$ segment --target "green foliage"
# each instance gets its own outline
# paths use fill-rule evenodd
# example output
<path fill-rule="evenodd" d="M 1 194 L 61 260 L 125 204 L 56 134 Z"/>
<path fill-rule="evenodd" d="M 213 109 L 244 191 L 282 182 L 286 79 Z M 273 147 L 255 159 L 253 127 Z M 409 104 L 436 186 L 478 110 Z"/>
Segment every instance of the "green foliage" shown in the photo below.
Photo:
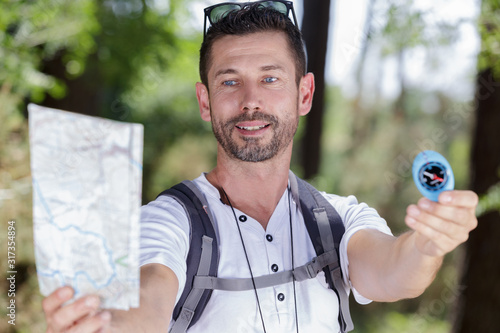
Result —
<path fill-rule="evenodd" d="M 359 202 L 365 202 L 376 209 L 397 236 L 408 229 L 404 222 L 407 206 L 417 202 L 421 196 L 412 180 L 412 165 L 414 157 L 421 151 L 429 149 L 441 152 L 450 162 L 454 170 L 457 189 L 466 189 L 469 185 L 468 176 L 471 122 L 475 109 L 472 102 L 458 102 L 448 95 L 448 91 L 430 91 L 428 87 L 418 88 L 405 80 L 404 52 L 417 49 L 430 57 L 455 41 L 458 36 L 459 21 L 453 23 L 431 20 L 432 12 L 417 9 L 414 1 L 397 2 L 392 0 L 385 11 L 378 12 L 370 33 L 368 42 L 376 45 L 376 52 L 382 48 L 382 57 L 391 57 L 399 62 L 398 74 L 400 94 L 395 100 L 376 93 L 383 79 L 383 72 L 376 77 L 377 82 L 371 87 L 365 82 L 358 81 L 360 89 L 368 87 L 371 91 L 362 91 L 352 99 L 346 98 L 338 88 L 331 88 L 328 95 L 324 132 L 321 173 L 313 182 L 320 188 L 343 196 L 355 194 Z M 451 329 L 447 320 L 451 307 L 458 294 L 456 285 L 450 282 L 450 274 L 456 281 L 456 269 L 460 251 L 456 251 L 445 259 L 441 272 L 428 290 L 420 298 L 389 304 L 374 303 L 368 306 L 352 305 L 356 332 L 447 332 Z M 366 71 L 382 66 L 381 59 L 366 58 Z M 441 75 L 437 67 L 435 75 Z"/>
<path fill-rule="evenodd" d="M 407 2 L 403 4 L 391 4 L 388 11 L 388 17 L 387 22 L 382 31 L 383 34 L 391 36 L 391 38 L 386 40 L 390 43 L 387 44 L 387 53 L 390 54 L 400 51 L 399 50 L 423 44 L 423 32 L 426 26 L 422 18 L 422 12 L 411 10 L 413 1 Z"/>
<path fill-rule="evenodd" d="M 479 199 L 479 204 L 475 214 L 479 217 L 489 212 L 496 211 L 500 212 L 500 183 L 490 187 L 486 194 L 482 195 Z"/>
<path fill-rule="evenodd" d="M 500 2 L 496 0 L 483 0 L 481 3 L 481 15 L 478 26 L 482 44 L 480 53 L 478 57 L 478 67 L 480 71 L 491 67 L 497 78 L 500 78 Z"/>
<path fill-rule="evenodd" d="M 150 198 L 180 178 L 193 177 L 213 165 L 214 146 L 205 136 L 211 130 L 199 120 L 193 84 L 197 79 L 197 53 L 201 37 L 200 32 L 194 32 L 189 25 L 188 1 L 174 0 L 164 2 L 133 0 L 114 0 L 108 1 L 86 0 L 65 1 L 59 0 L 38 0 L 34 1 L 2 1 L 0 15 L 0 215 L 1 226 L 11 219 L 16 221 L 18 246 L 16 251 L 18 274 L 16 301 L 18 306 L 16 327 L 8 325 L 6 320 L 0 322 L 0 331 L 43 332 L 45 327 L 34 262 L 31 213 L 31 185 L 27 118 L 23 111 L 27 101 L 42 103 L 47 96 L 62 100 L 69 95 L 79 95 L 83 101 L 97 97 L 100 103 L 95 113 L 108 118 L 145 123 L 145 190 Z M 0 239 L 0 265 L 4 267 L 7 246 L 4 239 Z M 45 72 L 47 63 L 63 67 L 50 75 Z M 7 293 L 0 295 L 0 303 L 5 304 Z M 6 280 L 2 279 L 0 286 L 5 291 Z M 5 307 L 0 313 L 5 318 Z M 69 85 L 79 88 L 68 90 Z M 160 3 L 169 5 L 160 8 Z M 196 144 L 201 140 L 203 145 Z"/>
<path fill-rule="evenodd" d="M 93 37 L 100 30 L 95 17 L 95 2 L 90 0 L 68 1 L 38 0 L 36 1 L 3 1 L 1 5 L 0 18 L 0 213 L 1 226 L 6 228 L 6 221 L 16 220 L 16 267 L 17 272 L 16 291 L 17 316 L 16 326 L 8 325 L 5 319 L 0 324 L 0 331 L 7 332 L 15 328 L 17 332 L 34 332 L 43 331 L 45 326 L 41 309 L 41 296 L 38 292 L 37 279 L 34 264 L 31 213 L 31 182 L 29 164 L 28 131 L 26 119 L 21 111 L 23 100 L 29 98 L 33 101 L 41 102 L 46 94 L 59 98 L 66 94 L 62 79 L 45 74 L 42 67 L 43 62 L 51 59 L 64 50 L 65 54 L 64 63 L 66 76 L 78 76 L 84 69 L 85 58 L 94 50 L 95 45 Z M 5 268 L 4 263 L 7 257 L 6 236 L 0 239 L 0 266 Z M 0 303 L 4 304 L 8 293 L 1 293 Z M 7 290 L 4 278 L 0 284 L 2 290 Z M 4 306 L 0 314 L 6 319 L 6 310 Z"/>
<path fill-rule="evenodd" d="M 411 168 L 414 157 L 421 151 L 429 149 L 439 151 L 448 158 L 454 169 L 456 180 L 456 188 L 465 189 L 468 185 L 468 161 L 470 121 L 473 110 L 471 104 L 455 102 L 439 94 L 439 112 L 428 114 L 422 96 L 428 94 L 417 90 L 409 90 L 405 112 L 405 118 L 396 117 L 392 111 L 392 101 L 386 100 L 372 106 L 373 117 L 362 141 L 358 144 L 352 136 L 351 127 L 355 120 L 356 115 L 352 110 L 352 102 L 346 99 L 336 90 L 332 89 L 325 120 L 324 147 L 321 174 L 314 181 L 320 188 L 341 195 L 355 194 L 358 199 L 376 208 L 383 217 L 387 218 L 389 224 L 396 233 L 407 229 L 403 222 L 406 206 L 417 201 L 421 196 L 413 183 Z"/>
<path fill-rule="evenodd" d="M 168 12 L 156 12 L 150 9 L 139 13 L 132 17 L 115 16 L 101 13 L 108 21 L 103 24 L 104 36 L 100 36 L 99 44 L 109 58 L 100 61 L 99 72 L 108 78 L 110 93 L 102 114 L 115 119 L 143 123 L 145 127 L 143 202 L 147 202 L 155 198 L 159 192 L 181 180 L 198 176 L 201 172 L 211 168 L 216 152 L 205 145 L 190 145 L 192 149 L 186 150 L 183 154 L 172 156 L 171 151 L 175 151 L 194 138 L 204 143 L 209 142 L 205 139 L 211 128 L 204 125 L 199 116 L 194 84 L 198 79 L 198 50 L 201 40 L 200 32 L 194 32 L 188 24 L 190 14 L 187 10 L 187 1 L 171 1 Z M 190 164 L 179 173 L 180 169 L 172 166 L 177 163 L 176 159 Z M 187 151 L 192 152 L 196 156 L 187 156 Z M 110 8 L 102 8 L 105 13 Z M 130 43 L 132 36 L 135 43 Z"/>
<path fill-rule="evenodd" d="M 125 0 L 67 0 L 7 1 L 3 0 L 0 15 L 0 134 L 0 221 L 15 219 L 19 225 L 19 259 L 26 268 L 27 279 L 19 288 L 19 301 L 23 303 L 18 331 L 43 331 L 43 318 L 35 273 L 31 229 L 31 199 L 27 121 L 22 111 L 24 100 L 42 101 L 46 94 L 63 99 L 69 92 L 63 82 L 81 82 L 100 98 L 98 114 L 116 120 L 139 122 L 145 124 L 144 179 L 144 202 L 154 198 L 157 193 L 179 180 L 195 177 L 215 164 L 216 145 L 208 125 L 200 120 L 193 85 L 197 80 L 198 50 L 202 35 L 189 27 L 189 1 L 176 0 L 166 1 L 168 6 L 159 9 L 157 1 Z M 448 157 L 454 169 L 458 188 L 466 188 L 470 117 L 473 110 L 471 105 L 455 102 L 437 92 L 430 93 L 408 87 L 402 102 L 404 112 L 398 117 L 394 111 L 394 101 L 381 99 L 370 104 L 360 116 L 355 110 L 355 101 L 346 98 L 338 88 L 331 88 L 328 94 L 328 109 L 325 121 L 323 162 L 321 173 L 313 182 L 321 189 L 342 195 L 356 194 L 359 199 L 378 209 L 396 233 L 406 228 L 402 223 L 406 206 L 421 197 L 413 184 L 410 170 L 412 159 L 421 149 L 436 149 Z M 455 30 L 448 24 L 427 25 L 425 12 L 415 10 L 410 2 L 399 5 L 392 1 L 387 12 L 387 21 L 380 30 L 386 38 L 382 43 L 388 55 L 410 48 L 453 42 Z M 397 304 L 374 316 L 366 315 L 370 322 L 365 332 L 410 332 L 415 324 L 426 332 L 447 332 L 444 315 L 426 312 L 426 305 L 439 298 L 431 290 L 421 301 Z M 45 74 L 43 64 L 59 56 L 64 67 L 63 76 L 56 77 Z M 483 201 L 487 207 L 498 207 L 498 190 Z M 436 101 L 437 107 L 430 113 L 424 102 L 430 98 Z M 359 132 L 352 131 L 359 119 L 364 121 Z M 5 245 L 1 239 L 0 246 L 4 252 Z M 7 330 L 2 321 L 0 331 Z M 496 50 L 492 39 L 490 49 Z M 488 59 L 496 55 L 490 51 Z M 443 279 L 438 279 L 438 284 L 443 285 Z"/>
<path fill-rule="evenodd" d="M 95 17 L 95 4 L 93 0 L 61 1 L 52 0 L 22 1 L 8 0 L 3 3 L 0 13 L 0 60 L 0 79 L 3 89 L 8 90 L 10 95 L 9 105 L 3 104 L 2 108 L 13 108 L 23 97 L 28 96 L 34 101 L 41 102 L 46 92 L 55 97 L 62 97 L 64 93 L 64 88 L 59 79 L 44 74 L 40 67 L 43 60 L 51 59 L 59 52 L 64 49 L 67 74 L 74 76 L 80 74 L 83 70 L 85 58 L 95 49 L 93 35 L 99 31 L 99 26 Z"/>
<path fill-rule="evenodd" d="M 389 2 L 386 14 L 386 22 L 376 31 L 372 31 L 377 39 L 381 39 L 384 49 L 383 53 L 386 55 L 396 54 L 402 51 L 417 47 L 424 47 L 429 48 L 444 45 L 448 45 L 458 38 L 456 24 L 444 21 L 433 22 L 430 18 L 433 14 L 432 12 L 419 9 L 415 6 L 415 0 L 408 1 L 395 1 Z"/>
<path fill-rule="evenodd" d="M 458 27 L 463 21 L 450 22 L 438 19 L 432 9 L 420 9 L 414 1 L 377 2 L 369 37 L 365 43 L 382 45 L 382 59 L 363 58 L 367 63 L 359 68 L 375 68 L 383 65 L 384 57 L 397 55 L 399 88 L 399 96 L 393 100 L 382 96 L 376 91 L 384 78 L 376 76 L 377 83 L 366 92 L 360 90 L 353 100 L 347 100 L 337 91 L 332 91 L 325 120 L 324 153 L 322 173 L 316 182 L 328 185 L 330 190 L 341 195 L 356 194 L 359 200 L 367 202 L 387 218 L 391 228 L 397 232 L 407 229 L 403 221 L 406 206 L 417 201 L 421 197 L 413 182 L 411 168 L 414 157 L 421 151 L 430 149 L 439 151 L 449 159 L 455 171 L 457 188 L 467 188 L 467 184 L 470 119 L 474 109 L 470 103 L 458 103 L 448 96 L 448 91 L 431 91 L 413 86 L 405 78 L 404 53 L 417 48 L 424 51 L 427 56 L 431 56 L 436 48 L 452 44 L 458 37 Z M 366 82 L 358 82 L 360 87 L 368 90 Z"/>
<path fill-rule="evenodd" d="M 389 312 L 377 320 L 370 329 L 366 330 L 367 333 L 398 333 L 402 332 L 409 333 L 418 333 L 422 332 L 431 333 L 446 333 L 450 331 L 450 324 L 445 321 L 433 318 L 426 318 L 415 315 L 406 315 L 396 312 Z"/>

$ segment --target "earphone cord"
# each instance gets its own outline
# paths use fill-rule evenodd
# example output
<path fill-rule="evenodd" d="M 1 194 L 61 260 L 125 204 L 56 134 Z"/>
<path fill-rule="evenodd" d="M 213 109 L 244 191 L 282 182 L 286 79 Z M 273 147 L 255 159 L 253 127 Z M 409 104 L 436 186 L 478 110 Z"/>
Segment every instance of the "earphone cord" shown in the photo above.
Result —
<path fill-rule="evenodd" d="M 260 316 L 264 332 L 265 333 L 267 333 L 266 330 L 265 326 L 262 312 L 258 295 L 254 277 L 253 274 L 246 249 L 243 239 L 241 231 L 236 215 L 235 211 L 231 203 L 227 194 L 223 188 L 221 188 L 228 203 L 231 208 L 238 230 L 241 241 L 248 266 L 250 273 L 253 286 L 259 311 Z"/>

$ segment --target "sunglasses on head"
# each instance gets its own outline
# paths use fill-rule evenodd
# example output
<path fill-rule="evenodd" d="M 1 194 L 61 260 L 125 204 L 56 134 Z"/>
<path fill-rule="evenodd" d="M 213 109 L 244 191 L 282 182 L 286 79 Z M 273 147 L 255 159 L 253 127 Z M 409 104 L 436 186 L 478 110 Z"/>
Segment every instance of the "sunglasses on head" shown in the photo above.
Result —
<path fill-rule="evenodd" d="M 240 10 L 245 8 L 253 4 L 259 4 L 258 8 L 259 7 L 264 8 L 270 8 L 275 10 L 288 17 L 291 10 L 293 18 L 293 23 L 298 27 L 296 16 L 294 10 L 292 1 L 287 1 L 275 0 L 273 1 L 259 1 L 238 3 L 234 2 L 227 2 L 221 3 L 208 7 L 204 9 L 205 16 L 204 23 L 204 39 L 207 32 L 207 18 L 210 24 L 214 24 L 226 16 L 231 12 Z"/>

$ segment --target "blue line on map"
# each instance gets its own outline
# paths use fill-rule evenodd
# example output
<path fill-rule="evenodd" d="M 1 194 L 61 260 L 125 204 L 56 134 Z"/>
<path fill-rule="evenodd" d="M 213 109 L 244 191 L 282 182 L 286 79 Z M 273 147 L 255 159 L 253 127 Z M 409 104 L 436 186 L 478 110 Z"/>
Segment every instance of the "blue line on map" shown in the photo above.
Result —
<path fill-rule="evenodd" d="M 139 170 L 143 170 L 143 165 L 139 162 L 133 159 L 130 159 L 131 163 L 136 166 Z"/>
<path fill-rule="evenodd" d="M 77 283 L 77 279 L 78 275 L 84 275 L 95 288 L 98 289 L 108 286 L 117 275 L 116 271 L 116 267 L 113 260 L 112 256 L 112 252 L 109 248 L 107 244 L 107 240 L 103 236 L 98 234 L 94 232 L 82 230 L 80 227 L 73 225 L 69 225 L 63 228 L 63 227 L 58 226 L 55 222 L 49 207 L 42 194 L 38 182 L 33 178 L 33 186 L 45 209 L 49 217 L 50 223 L 55 226 L 58 230 L 62 232 L 66 231 L 70 229 L 74 229 L 78 232 L 82 234 L 93 236 L 101 239 L 105 251 L 108 255 L 109 263 L 111 267 L 113 272 L 109 279 L 105 283 L 101 284 L 96 283 L 96 281 L 89 276 L 87 272 L 83 271 L 77 271 L 72 279 L 74 282 L 73 286 L 75 289 L 76 293 L 78 289 Z M 58 275 L 62 278 L 64 277 L 63 273 L 57 269 L 51 273 L 39 272 L 42 276 L 51 277 Z"/>
<path fill-rule="evenodd" d="M 33 178 L 32 180 L 33 184 L 33 186 L 41 201 L 43 206 L 47 212 L 48 216 L 49 215 L 51 225 L 52 224 L 54 224 L 53 219 L 53 217 L 49 207 L 42 194 L 37 181 Z"/>

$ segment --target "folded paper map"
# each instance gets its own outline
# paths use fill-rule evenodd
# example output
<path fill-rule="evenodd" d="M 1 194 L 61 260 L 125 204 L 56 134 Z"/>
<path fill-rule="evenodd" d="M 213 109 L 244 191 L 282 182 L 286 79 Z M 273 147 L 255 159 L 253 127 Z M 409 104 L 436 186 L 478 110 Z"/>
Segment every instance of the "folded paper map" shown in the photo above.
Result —
<path fill-rule="evenodd" d="M 126 310 L 130 307 L 137 307 L 139 302 L 139 211 L 141 202 L 142 172 L 143 125 L 126 123 L 57 110 L 30 104 L 28 108 L 33 189 L 33 220 L 36 266 L 41 293 L 46 296 L 60 286 L 69 285 L 75 289 L 75 298 L 88 294 L 98 294 L 102 300 L 102 307 Z"/>

